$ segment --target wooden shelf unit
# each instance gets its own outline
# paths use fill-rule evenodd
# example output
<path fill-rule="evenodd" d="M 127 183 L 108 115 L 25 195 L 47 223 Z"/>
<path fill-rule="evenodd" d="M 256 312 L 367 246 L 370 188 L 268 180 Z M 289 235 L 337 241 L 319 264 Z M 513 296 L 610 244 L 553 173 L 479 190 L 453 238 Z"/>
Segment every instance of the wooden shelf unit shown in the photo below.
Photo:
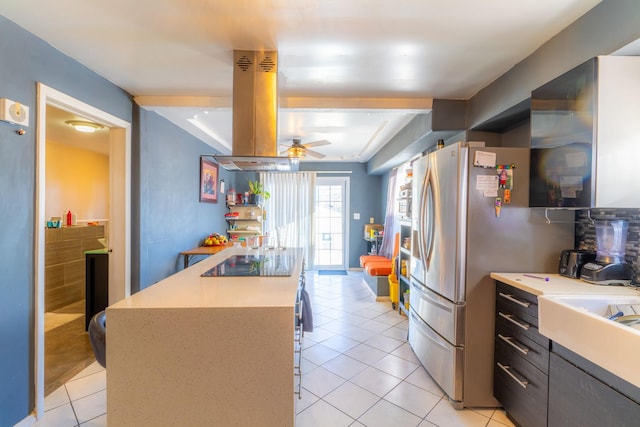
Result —
<path fill-rule="evenodd" d="M 228 226 L 226 232 L 231 240 L 233 235 L 241 236 L 261 236 L 264 232 L 264 212 L 262 206 L 253 204 L 239 204 L 229 205 L 228 203 L 227 207 L 230 213 L 237 212 L 239 216 L 225 216 Z"/>

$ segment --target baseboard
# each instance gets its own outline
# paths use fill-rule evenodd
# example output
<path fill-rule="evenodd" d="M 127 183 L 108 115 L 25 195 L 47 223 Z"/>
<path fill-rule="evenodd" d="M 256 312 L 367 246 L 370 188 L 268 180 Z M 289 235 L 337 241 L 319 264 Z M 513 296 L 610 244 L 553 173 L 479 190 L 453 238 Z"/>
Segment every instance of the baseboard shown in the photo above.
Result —
<path fill-rule="evenodd" d="M 35 424 L 37 420 L 34 414 L 31 414 L 25 418 L 14 425 L 14 427 L 29 427 Z"/>

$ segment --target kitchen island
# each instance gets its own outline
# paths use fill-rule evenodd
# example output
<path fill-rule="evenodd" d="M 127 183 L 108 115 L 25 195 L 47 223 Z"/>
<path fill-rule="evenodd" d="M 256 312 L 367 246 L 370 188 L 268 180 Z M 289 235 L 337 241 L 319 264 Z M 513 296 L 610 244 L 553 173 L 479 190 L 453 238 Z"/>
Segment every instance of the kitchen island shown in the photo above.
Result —
<path fill-rule="evenodd" d="M 237 256 L 258 255 L 258 250 L 233 247 L 224 250 L 141 291 L 107 308 L 108 327 L 107 338 L 107 416 L 109 426 L 130 426 L 223 425 L 232 426 L 265 425 L 294 426 L 294 382 L 293 367 L 294 307 L 299 278 L 303 271 L 302 251 L 298 249 L 259 252 L 267 256 L 267 262 L 255 268 L 270 266 L 270 272 L 280 276 L 232 276 L 202 277 L 205 273 Z M 278 253 L 278 266 L 268 263 Z M 290 264 L 284 266 L 290 274 L 282 276 L 281 264 Z"/>

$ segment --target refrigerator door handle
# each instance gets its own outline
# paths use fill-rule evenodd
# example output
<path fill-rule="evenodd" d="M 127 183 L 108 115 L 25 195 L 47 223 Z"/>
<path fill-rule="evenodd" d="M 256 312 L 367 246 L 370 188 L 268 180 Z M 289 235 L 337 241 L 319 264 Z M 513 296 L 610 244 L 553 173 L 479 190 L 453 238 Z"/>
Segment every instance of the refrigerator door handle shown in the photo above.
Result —
<path fill-rule="evenodd" d="M 450 352 L 450 348 L 446 345 L 446 343 L 440 340 L 436 339 L 437 338 L 433 335 L 428 334 L 424 334 L 425 339 L 427 339 L 433 344 L 439 347 L 444 351 Z"/>
<path fill-rule="evenodd" d="M 445 305 L 441 303 L 437 300 L 432 297 L 428 294 L 420 290 L 419 287 L 415 287 L 413 290 L 417 291 L 421 295 L 425 302 L 426 302 L 448 313 L 452 313 L 453 310 L 448 306 Z"/>
<path fill-rule="evenodd" d="M 425 211 L 427 187 L 429 169 L 427 168 L 424 179 L 422 184 L 419 202 L 418 221 L 422 221 L 425 217 Z M 426 262 L 425 254 L 424 235 L 425 228 L 421 222 L 418 222 L 418 229 L 417 235 L 418 239 L 417 244 L 420 260 L 424 263 Z"/>
<path fill-rule="evenodd" d="M 434 239 L 434 224 L 435 220 L 434 193 L 433 176 L 431 168 L 428 168 L 425 179 L 425 183 L 423 191 L 421 215 L 425 222 L 426 242 L 423 242 L 423 257 L 426 268 L 428 270 L 431 263 L 433 251 Z"/>

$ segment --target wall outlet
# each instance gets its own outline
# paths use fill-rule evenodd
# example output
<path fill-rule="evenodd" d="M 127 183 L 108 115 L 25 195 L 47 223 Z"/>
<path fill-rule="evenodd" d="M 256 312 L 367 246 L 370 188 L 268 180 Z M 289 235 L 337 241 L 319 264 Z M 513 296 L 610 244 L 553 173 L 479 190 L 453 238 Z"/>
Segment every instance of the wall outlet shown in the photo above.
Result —
<path fill-rule="evenodd" d="M 370 217 L 369 219 L 369 223 L 372 224 L 374 224 L 374 217 Z"/>
<path fill-rule="evenodd" d="M 360 218 L 360 213 L 354 213 L 353 215 L 353 219 L 355 220 L 359 220 Z"/>

